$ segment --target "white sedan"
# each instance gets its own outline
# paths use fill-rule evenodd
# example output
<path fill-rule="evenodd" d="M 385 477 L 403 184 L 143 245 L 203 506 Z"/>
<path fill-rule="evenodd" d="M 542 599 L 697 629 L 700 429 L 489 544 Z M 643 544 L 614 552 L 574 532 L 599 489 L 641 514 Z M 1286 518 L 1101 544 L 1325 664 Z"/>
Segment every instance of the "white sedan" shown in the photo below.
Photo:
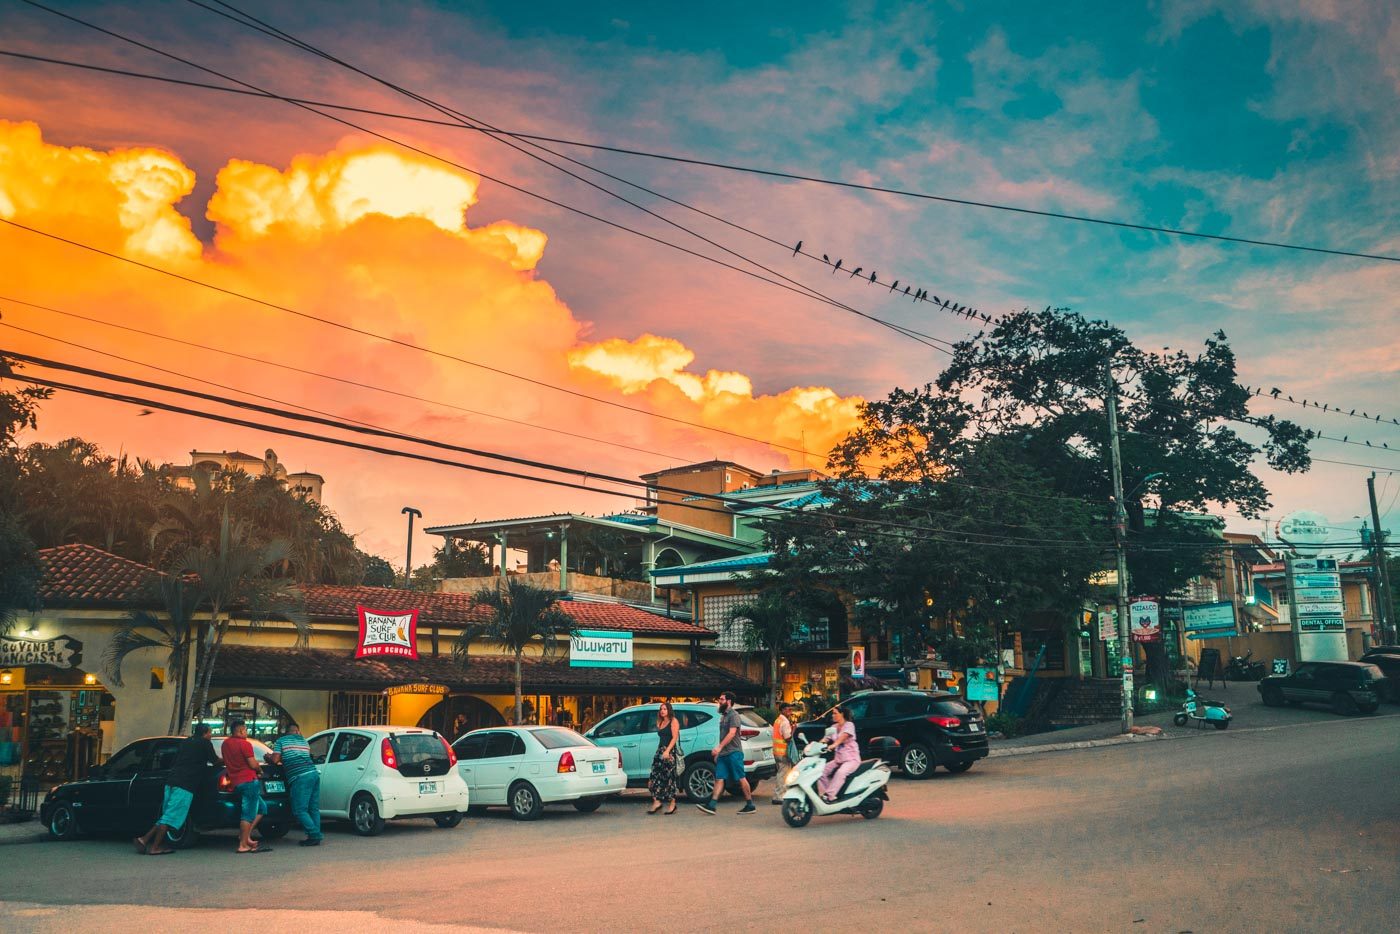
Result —
<path fill-rule="evenodd" d="M 538 819 L 545 804 L 571 802 L 578 811 L 594 812 L 607 797 L 620 794 L 627 786 L 620 750 L 598 746 L 569 728 L 546 726 L 523 726 L 482 729 L 464 735 L 452 745 L 457 758 L 457 769 L 469 789 L 472 812 L 478 813 L 487 806 L 508 806 L 516 820 Z"/>

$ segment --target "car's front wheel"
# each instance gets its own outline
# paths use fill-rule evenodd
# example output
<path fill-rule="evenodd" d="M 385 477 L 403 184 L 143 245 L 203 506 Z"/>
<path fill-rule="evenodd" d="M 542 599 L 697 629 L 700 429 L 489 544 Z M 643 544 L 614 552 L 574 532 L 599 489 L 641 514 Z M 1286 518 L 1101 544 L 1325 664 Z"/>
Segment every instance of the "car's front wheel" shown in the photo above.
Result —
<path fill-rule="evenodd" d="M 59 804 L 54 809 L 50 816 L 48 823 L 48 832 L 53 839 L 65 841 L 72 840 L 78 837 L 81 832 L 76 815 L 72 807 L 67 804 Z"/>
<path fill-rule="evenodd" d="M 709 799 L 712 795 L 715 778 L 715 772 L 712 764 L 702 761 L 698 761 L 689 765 L 683 775 L 682 782 L 688 801 L 692 803 L 701 803 Z"/>
<path fill-rule="evenodd" d="M 434 816 L 434 821 L 437 827 L 444 829 L 456 828 L 463 820 L 463 815 L 459 813 Z"/>
<path fill-rule="evenodd" d="M 1261 691 L 1261 698 L 1264 705 L 1272 707 L 1282 706 L 1284 702 L 1284 697 L 1280 689 L 1276 687 L 1268 687 Z"/>
<path fill-rule="evenodd" d="M 380 814 L 377 804 L 372 795 L 364 792 L 354 798 L 351 804 L 350 815 L 352 827 L 356 833 L 362 836 L 374 836 L 382 832 L 385 823 Z"/>
<path fill-rule="evenodd" d="M 574 801 L 573 805 L 578 812 L 589 813 L 597 811 L 603 803 L 603 797 L 596 797 L 581 798 Z"/>
<path fill-rule="evenodd" d="M 901 769 L 906 776 L 912 779 L 920 780 L 929 778 L 934 772 L 936 766 L 930 748 L 921 743 L 911 743 L 905 748 L 900 761 Z"/>
<path fill-rule="evenodd" d="M 1333 712 L 1339 715 L 1351 715 L 1356 713 L 1358 708 L 1356 703 L 1351 696 L 1343 692 L 1336 692 L 1331 699 L 1331 708 Z"/>
<path fill-rule="evenodd" d="M 195 827 L 192 819 L 187 819 L 183 826 L 176 828 L 169 828 L 166 835 L 166 843 L 177 849 L 186 849 L 194 846 L 199 838 L 199 832 Z"/>

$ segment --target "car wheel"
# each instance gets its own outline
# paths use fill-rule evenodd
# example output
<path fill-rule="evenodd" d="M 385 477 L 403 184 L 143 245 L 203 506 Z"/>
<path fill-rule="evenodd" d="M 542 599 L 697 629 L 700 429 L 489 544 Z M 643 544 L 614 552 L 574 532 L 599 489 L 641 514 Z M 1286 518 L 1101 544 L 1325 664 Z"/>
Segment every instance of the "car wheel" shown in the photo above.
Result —
<path fill-rule="evenodd" d="M 536 820 L 542 813 L 543 805 L 535 788 L 527 782 L 521 781 L 510 787 L 508 798 L 510 804 L 512 815 L 515 819 L 525 821 Z"/>
<path fill-rule="evenodd" d="M 689 802 L 698 804 L 708 800 L 712 795 L 715 778 L 714 766 L 707 762 L 701 761 L 690 764 L 684 773 L 682 782 Z"/>
<path fill-rule="evenodd" d="M 260 839 L 270 841 L 279 839 L 285 836 L 288 832 L 290 828 L 290 824 L 286 823 L 260 823 L 258 827 L 258 832 Z"/>
<path fill-rule="evenodd" d="M 1173 716 L 1173 721 L 1176 726 L 1183 727 L 1187 725 L 1189 716 L 1183 713 L 1179 713 Z M 1266 699 L 1265 703 L 1268 703 Z"/>
<path fill-rule="evenodd" d="M 56 840 L 67 841 L 77 838 L 81 832 L 76 815 L 70 805 L 60 804 L 53 810 L 48 823 L 48 830 L 51 837 Z"/>
<path fill-rule="evenodd" d="M 810 821 L 813 813 L 809 803 L 805 798 L 784 798 L 781 809 L 783 819 L 790 827 L 799 828 L 806 826 Z"/>
<path fill-rule="evenodd" d="M 467 810 L 468 815 L 474 817 L 479 817 L 484 815 L 487 810 L 486 806 L 480 805 L 470 805 Z"/>
<path fill-rule="evenodd" d="M 1380 704 L 1379 702 L 1359 708 L 1363 714 L 1374 714 L 1379 708 Z"/>
<path fill-rule="evenodd" d="M 183 826 L 176 828 L 169 828 L 166 837 L 166 843 L 177 849 L 186 849 L 194 846 L 198 841 L 200 834 L 194 826 L 192 820 L 187 819 Z"/>
<path fill-rule="evenodd" d="M 969 760 L 949 764 L 945 766 L 950 773 L 963 773 L 968 771 L 973 765 L 973 761 Z"/>
<path fill-rule="evenodd" d="M 1351 715 L 1356 713 L 1358 709 L 1354 700 L 1347 694 L 1343 692 L 1336 692 L 1331 699 L 1331 708 L 1333 712 L 1339 715 Z"/>
<path fill-rule="evenodd" d="M 912 743 L 904 749 L 900 762 L 903 773 L 911 779 L 920 780 L 929 778 L 933 773 L 936 767 L 933 757 L 929 748 L 921 743 Z"/>
<path fill-rule="evenodd" d="M 592 797 L 578 799 L 573 802 L 575 809 L 583 813 L 591 813 L 597 811 L 603 802 L 603 797 Z"/>
<path fill-rule="evenodd" d="M 877 796 L 873 796 L 862 803 L 858 811 L 864 819 L 871 820 L 878 818 L 881 814 L 883 810 L 883 799 Z"/>
<path fill-rule="evenodd" d="M 378 807 L 372 795 L 365 793 L 360 793 L 351 803 L 350 814 L 352 826 L 355 832 L 362 836 L 374 836 L 382 832 L 385 821 L 380 815 Z"/>
<path fill-rule="evenodd" d="M 457 827 L 463 821 L 463 815 L 459 813 L 434 816 L 434 821 L 437 827 L 444 829 L 449 829 Z"/>
<path fill-rule="evenodd" d="M 1280 689 L 1276 687 L 1269 687 L 1261 691 L 1261 698 L 1264 705 L 1272 707 L 1281 706 L 1284 702 L 1284 698 Z"/>

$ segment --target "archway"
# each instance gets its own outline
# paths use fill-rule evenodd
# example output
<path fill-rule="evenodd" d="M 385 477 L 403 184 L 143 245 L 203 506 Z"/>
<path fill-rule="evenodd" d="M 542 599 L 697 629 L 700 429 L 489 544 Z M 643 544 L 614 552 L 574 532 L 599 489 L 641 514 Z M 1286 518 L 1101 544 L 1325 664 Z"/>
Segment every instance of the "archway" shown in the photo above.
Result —
<path fill-rule="evenodd" d="M 472 730 L 505 725 L 505 721 L 501 714 L 485 701 L 472 695 L 453 695 L 444 699 L 426 712 L 418 722 L 417 727 L 433 729 L 451 741 Z"/>
<path fill-rule="evenodd" d="M 231 720 L 240 719 L 246 723 L 249 736 L 267 742 L 288 732 L 293 719 L 279 704 L 259 695 L 243 693 L 225 695 L 210 701 L 192 723 L 203 722 L 209 723 L 215 736 L 228 736 Z"/>
<path fill-rule="evenodd" d="M 668 547 L 662 549 L 657 555 L 655 561 L 655 568 L 660 569 L 675 567 L 679 566 L 685 563 L 683 558 L 677 550 Z"/>

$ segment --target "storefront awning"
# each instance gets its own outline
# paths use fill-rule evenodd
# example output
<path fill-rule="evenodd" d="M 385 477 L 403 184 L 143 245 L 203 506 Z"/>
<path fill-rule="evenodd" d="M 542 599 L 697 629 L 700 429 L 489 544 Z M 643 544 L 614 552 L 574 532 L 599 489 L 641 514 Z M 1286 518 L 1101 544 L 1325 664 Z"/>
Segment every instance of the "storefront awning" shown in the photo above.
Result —
<path fill-rule="evenodd" d="M 347 651 L 226 645 L 221 648 L 211 682 L 218 687 L 377 691 L 405 683 L 422 682 L 445 685 L 454 692 L 503 694 L 514 692 L 513 659 L 501 656 L 472 656 L 464 667 L 450 655 L 412 659 L 385 657 L 356 659 Z M 688 696 L 713 696 L 727 690 L 743 695 L 760 695 L 765 689 L 718 667 L 701 663 L 673 662 L 639 662 L 631 668 L 596 668 L 570 667 L 567 658 L 550 659 L 526 658 L 522 660 L 522 690 L 535 694 L 656 694 Z"/>

